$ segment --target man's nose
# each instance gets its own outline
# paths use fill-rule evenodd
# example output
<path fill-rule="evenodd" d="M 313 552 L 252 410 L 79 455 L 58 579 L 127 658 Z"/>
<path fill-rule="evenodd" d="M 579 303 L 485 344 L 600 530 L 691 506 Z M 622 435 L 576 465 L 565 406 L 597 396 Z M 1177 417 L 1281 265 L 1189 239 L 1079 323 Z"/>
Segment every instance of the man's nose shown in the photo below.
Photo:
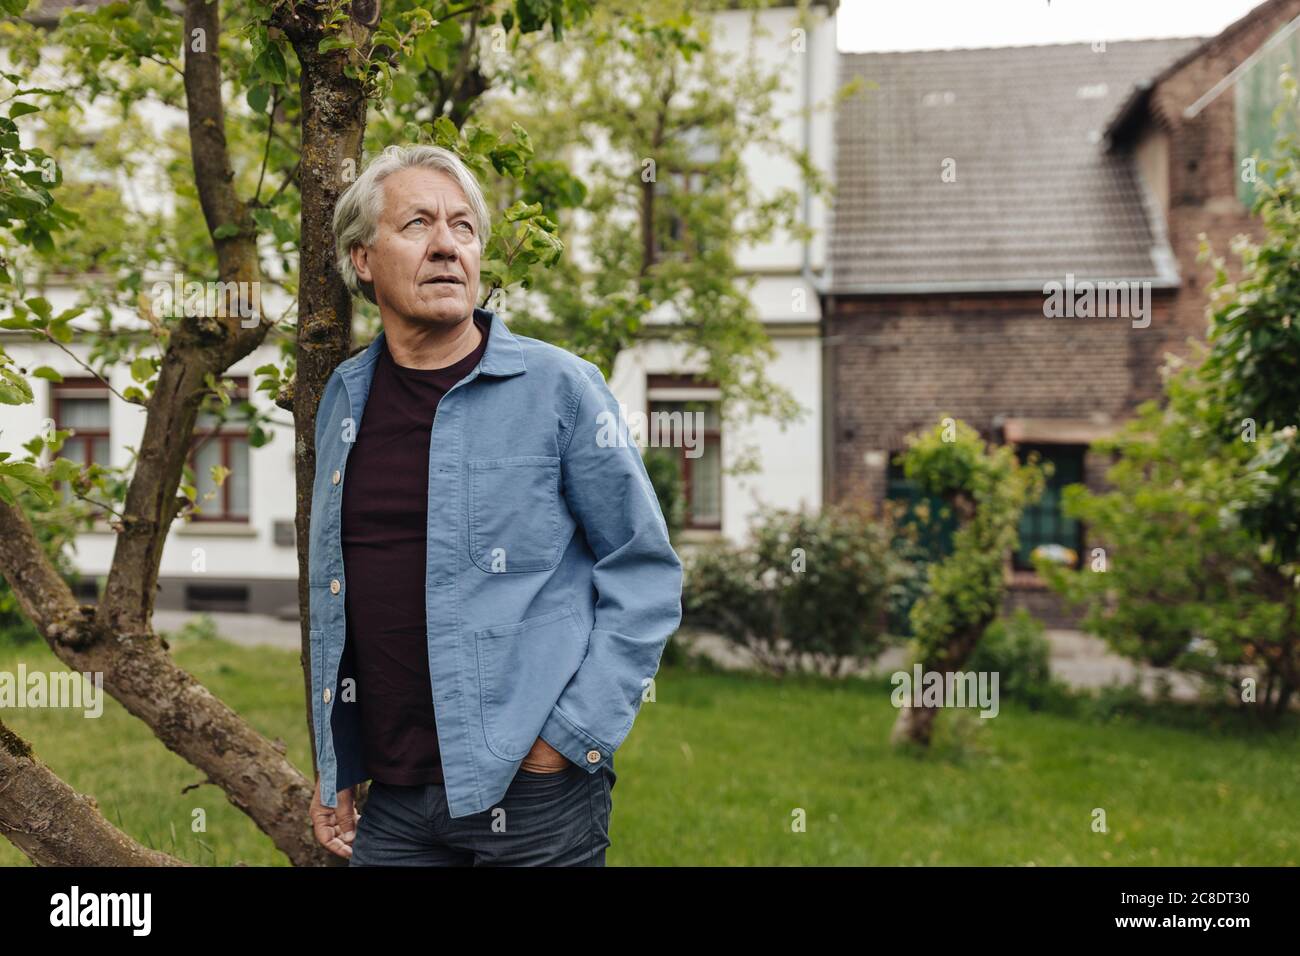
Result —
<path fill-rule="evenodd" d="M 445 220 L 439 219 L 434 224 L 430 232 L 428 248 L 427 252 L 430 258 L 448 257 L 454 259 L 456 258 L 456 245 L 450 228 Z"/>

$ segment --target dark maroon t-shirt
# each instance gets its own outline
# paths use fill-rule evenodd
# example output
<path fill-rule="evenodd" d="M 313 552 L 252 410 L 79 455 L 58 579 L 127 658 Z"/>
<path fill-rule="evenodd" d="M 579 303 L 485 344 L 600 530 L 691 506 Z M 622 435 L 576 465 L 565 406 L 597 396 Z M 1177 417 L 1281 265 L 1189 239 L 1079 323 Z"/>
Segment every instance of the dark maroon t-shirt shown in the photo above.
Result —
<path fill-rule="evenodd" d="M 475 351 L 450 366 L 426 371 L 397 366 L 386 346 L 379 352 L 363 419 L 348 457 L 342 507 L 342 548 L 346 579 L 347 641 L 343 669 L 355 676 L 365 770 L 373 780 L 396 785 L 411 785 L 443 781 L 433 704 L 427 641 L 425 595 L 427 511 L 429 503 L 428 468 L 432 427 L 440 398 L 477 366 L 486 348 L 489 326 L 475 315 L 483 339 Z"/>

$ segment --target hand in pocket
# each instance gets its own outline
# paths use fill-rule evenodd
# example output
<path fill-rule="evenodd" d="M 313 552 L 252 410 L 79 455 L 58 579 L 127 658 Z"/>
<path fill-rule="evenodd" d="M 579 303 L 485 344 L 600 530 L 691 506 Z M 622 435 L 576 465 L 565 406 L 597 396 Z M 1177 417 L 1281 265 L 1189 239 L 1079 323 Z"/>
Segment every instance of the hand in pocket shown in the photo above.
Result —
<path fill-rule="evenodd" d="M 570 761 L 539 737 L 520 765 L 520 769 L 538 773 L 555 773 L 564 771 L 571 765 Z"/>

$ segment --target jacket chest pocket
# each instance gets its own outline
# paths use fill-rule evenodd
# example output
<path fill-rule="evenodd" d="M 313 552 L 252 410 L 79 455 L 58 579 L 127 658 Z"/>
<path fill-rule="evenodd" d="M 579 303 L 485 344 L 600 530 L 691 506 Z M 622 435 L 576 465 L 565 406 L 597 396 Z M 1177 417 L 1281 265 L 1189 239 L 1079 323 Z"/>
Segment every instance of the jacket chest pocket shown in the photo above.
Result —
<path fill-rule="evenodd" d="M 558 565 L 561 555 L 562 512 L 565 507 L 560 490 L 561 462 L 558 457 L 540 456 L 515 457 L 469 461 L 469 536 L 470 556 L 477 567 L 490 573 L 520 572 L 550 570 Z"/>

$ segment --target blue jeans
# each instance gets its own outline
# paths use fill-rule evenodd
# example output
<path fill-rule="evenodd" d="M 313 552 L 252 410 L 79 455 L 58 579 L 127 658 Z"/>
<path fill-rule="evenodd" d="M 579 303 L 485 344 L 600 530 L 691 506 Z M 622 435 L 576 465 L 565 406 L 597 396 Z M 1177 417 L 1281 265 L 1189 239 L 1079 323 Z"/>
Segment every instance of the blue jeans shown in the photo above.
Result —
<path fill-rule="evenodd" d="M 605 866 L 605 849 L 610 845 L 609 832 L 614 774 L 608 765 L 593 773 L 571 763 L 566 770 L 546 774 L 519 769 L 498 805 L 462 818 L 450 818 L 444 784 L 436 783 L 402 786 L 373 781 L 361 812 L 349 866 Z"/>

